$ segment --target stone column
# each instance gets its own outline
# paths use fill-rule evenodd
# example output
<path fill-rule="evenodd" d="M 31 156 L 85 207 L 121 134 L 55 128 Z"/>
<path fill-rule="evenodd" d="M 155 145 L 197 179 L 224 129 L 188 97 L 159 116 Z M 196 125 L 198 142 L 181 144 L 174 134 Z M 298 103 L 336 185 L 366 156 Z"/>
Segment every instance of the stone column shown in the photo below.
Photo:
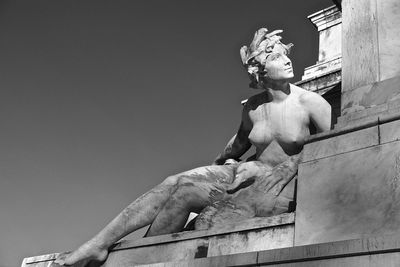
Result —
<path fill-rule="evenodd" d="M 299 169 L 295 238 L 295 244 L 300 245 L 351 239 L 372 235 L 392 235 L 400 233 L 400 72 L 400 0 L 343 0 L 341 4 L 342 8 L 342 86 L 341 115 L 333 131 L 312 136 L 304 147 L 304 157 Z"/>
<path fill-rule="evenodd" d="M 346 0 L 342 2 L 343 14 L 343 37 L 342 41 L 343 49 L 343 61 L 342 68 L 343 72 L 342 85 L 342 113 L 343 117 L 340 121 L 340 124 L 344 125 L 352 123 L 356 120 L 376 114 L 388 110 L 388 104 L 400 97 L 400 92 L 399 88 L 400 80 L 400 2 L 397 0 L 372 0 L 352 1 Z"/>

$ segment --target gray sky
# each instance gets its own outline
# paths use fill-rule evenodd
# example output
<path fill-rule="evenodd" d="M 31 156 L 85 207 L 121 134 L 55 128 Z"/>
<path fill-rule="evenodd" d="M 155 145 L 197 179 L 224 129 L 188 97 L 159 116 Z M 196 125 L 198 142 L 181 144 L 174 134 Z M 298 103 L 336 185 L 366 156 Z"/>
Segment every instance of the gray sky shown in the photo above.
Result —
<path fill-rule="evenodd" d="M 91 237 L 133 200 L 171 174 L 211 163 L 239 126 L 241 109 L 240 100 L 258 92 L 248 88 L 248 78 L 240 62 L 239 48 L 250 42 L 256 29 L 265 26 L 271 30 L 280 28 L 284 30 L 282 42 L 295 44 L 292 55 L 296 76 L 293 81 L 299 80 L 305 67 L 316 63 L 318 39 L 316 30 L 306 16 L 333 4 L 330 0 L 234 1 L 230 0 L 176 1 L 120 1 L 85 0 L 55 1 L 0 1 L 0 120 L 1 128 L 0 149 L 0 267 L 18 266 L 24 257 L 68 250 L 72 249 Z"/>

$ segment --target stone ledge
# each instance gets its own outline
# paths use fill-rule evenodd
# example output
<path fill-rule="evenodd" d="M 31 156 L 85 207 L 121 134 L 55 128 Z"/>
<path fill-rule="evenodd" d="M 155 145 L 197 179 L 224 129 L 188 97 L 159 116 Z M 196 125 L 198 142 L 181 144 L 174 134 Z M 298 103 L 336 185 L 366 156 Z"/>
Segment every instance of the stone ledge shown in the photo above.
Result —
<path fill-rule="evenodd" d="M 379 236 L 375 237 L 371 236 L 358 239 L 332 242 L 278 249 L 247 253 L 197 259 L 187 261 L 169 262 L 145 265 L 138 265 L 141 267 L 166 267 L 227 266 L 262 266 L 278 265 L 283 267 L 304 266 L 323 267 L 330 266 L 384 266 L 391 267 L 398 266 L 398 260 L 400 257 L 400 235 L 390 236 Z M 364 265 L 369 263 L 372 265 Z"/>
<path fill-rule="evenodd" d="M 280 215 L 262 218 L 254 218 L 246 220 L 233 224 L 229 224 L 222 226 L 219 229 L 190 231 L 164 235 L 149 237 L 144 238 L 136 240 L 123 240 L 117 243 L 117 244 L 112 251 L 131 248 L 151 245 L 156 244 L 160 244 L 180 241 L 201 238 L 222 235 L 239 232 L 256 230 L 266 228 L 277 226 L 281 226 L 289 224 L 293 224 L 295 219 L 295 213 L 287 213 Z"/>
<path fill-rule="evenodd" d="M 356 131 L 352 131 L 335 136 L 331 136 L 328 138 L 320 140 L 317 142 L 311 142 L 304 146 L 303 153 L 302 163 L 304 163 L 345 153 L 369 147 L 378 145 L 380 141 L 379 131 L 379 127 L 375 126 L 362 129 Z"/>
<path fill-rule="evenodd" d="M 123 240 L 117 243 L 115 247 L 111 250 L 109 257 L 104 266 L 134 266 L 138 264 L 151 264 L 159 262 L 175 260 L 187 260 L 197 258 L 262 250 L 264 249 L 293 246 L 294 242 L 294 227 L 295 213 L 288 213 L 275 216 L 262 218 L 254 218 L 237 223 L 223 226 L 218 229 L 185 232 L 144 238 L 136 240 Z M 41 267 L 47 266 L 57 257 L 58 253 L 25 258 L 21 267 Z"/>
<path fill-rule="evenodd" d="M 400 109 L 398 110 L 392 109 L 391 111 L 390 109 L 385 112 L 378 114 L 378 115 L 366 117 L 353 122 L 353 124 L 344 126 L 328 131 L 317 134 L 312 135 L 306 140 L 305 144 L 313 143 L 314 142 L 333 137 L 338 136 L 352 132 L 372 127 L 400 119 Z"/>
<path fill-rule="evenodd" d="M 316 76 L 308 79 L 299 81 L 294 83 L 296 85 L 306 90 L 312 91 L 317 93 L 321 95 L 325 93 L 334 87 L 341 82 L 341 70 L 339 69 L 326 73 L 319 75 L 321 76 Z"/>

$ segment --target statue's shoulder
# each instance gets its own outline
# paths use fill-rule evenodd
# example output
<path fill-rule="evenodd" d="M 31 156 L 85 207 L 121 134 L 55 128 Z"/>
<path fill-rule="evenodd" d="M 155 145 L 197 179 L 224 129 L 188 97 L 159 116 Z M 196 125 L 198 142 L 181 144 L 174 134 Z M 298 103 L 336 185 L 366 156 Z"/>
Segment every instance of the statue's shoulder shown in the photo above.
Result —
<path fill-rule="evenodd" d="M 321 103 L 326 102 L 324 98 L 318 94 L 314 92 L 306 90 L 295 85 L 291 84 L 291 88 L 293 92 L 297 95 L 298 95 L 299 101 L 303 104 L 308 105 Z"/>

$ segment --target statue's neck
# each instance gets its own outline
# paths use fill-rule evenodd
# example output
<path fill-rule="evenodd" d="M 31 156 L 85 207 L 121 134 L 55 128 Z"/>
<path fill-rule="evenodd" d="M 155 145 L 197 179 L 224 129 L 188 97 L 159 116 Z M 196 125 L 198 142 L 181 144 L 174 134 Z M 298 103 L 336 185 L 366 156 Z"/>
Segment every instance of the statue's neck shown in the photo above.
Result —
<path fill-rule="evenodd" d="M 288 97 L 291 92 L 290 87 L 290 85 L 288 81 L 270 81 L 266 82 L 263 82 L 262 85 L 263 87 L 270 99 L 274 102 L 274 101 L 279 102 L 284 100 Z"/>

